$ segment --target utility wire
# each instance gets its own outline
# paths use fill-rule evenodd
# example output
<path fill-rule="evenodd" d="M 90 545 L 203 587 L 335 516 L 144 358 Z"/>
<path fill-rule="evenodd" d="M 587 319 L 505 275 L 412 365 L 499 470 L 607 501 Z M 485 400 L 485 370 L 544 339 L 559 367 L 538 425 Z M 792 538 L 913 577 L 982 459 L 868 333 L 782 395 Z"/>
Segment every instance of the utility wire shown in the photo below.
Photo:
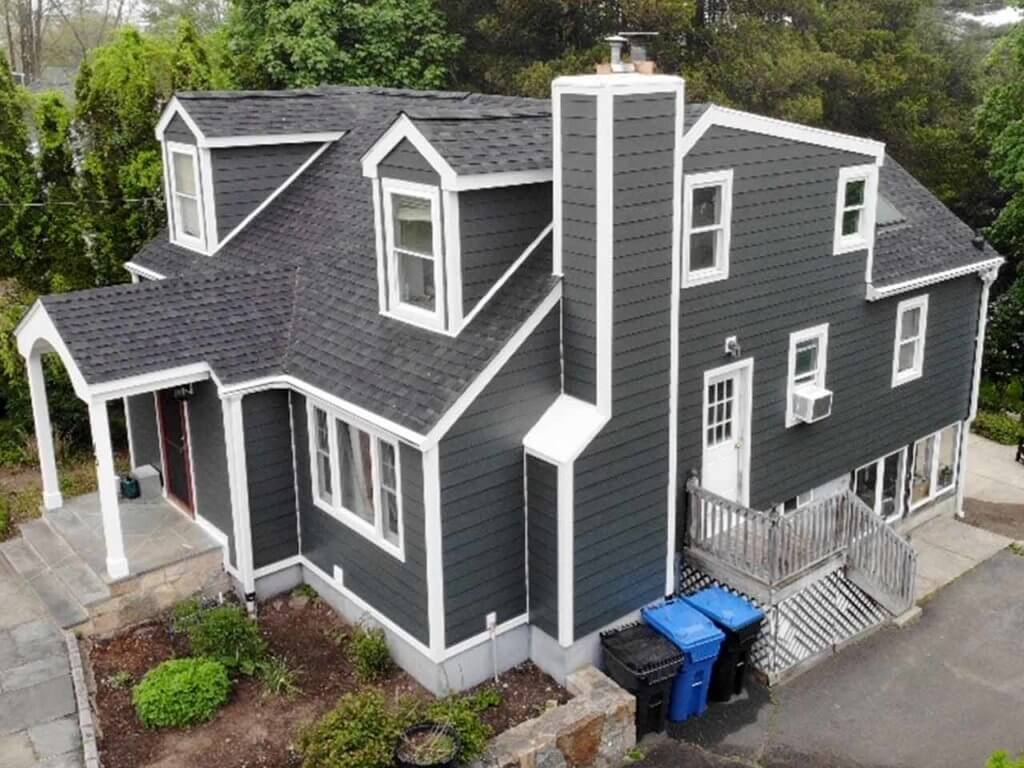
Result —
<path fill-rule="evenodd" d="M 9 208 L 42 208 L 54 206 L 75 206 L 86 204 L 119 205 L 131 203 L 131 204 L 162 201 L 162 198 L 150 197 L 143 198 L 124 198 L 120 200 L 95 200 L 57 201 L 22 203 L 14 203 L 6 201 L 0 201 L 0 207 Z"/>

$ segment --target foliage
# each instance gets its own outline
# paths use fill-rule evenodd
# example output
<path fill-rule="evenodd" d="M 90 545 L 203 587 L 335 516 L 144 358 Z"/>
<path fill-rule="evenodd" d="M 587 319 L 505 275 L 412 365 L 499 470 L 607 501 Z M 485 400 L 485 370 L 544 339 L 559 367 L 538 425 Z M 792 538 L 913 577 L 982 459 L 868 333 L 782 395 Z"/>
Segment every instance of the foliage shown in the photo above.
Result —
<path fill-rule="evenodd" d="M 1017 377 L 1004 381 L 997 382 L 990 379 L 983 379 L 980 386 L 979 403 L 983 409 L 994 411 L 1011 411 L 1015 413 L 1024 413 L 1024 378 Z"/>
<path fill-rule="evenodd" d="M 302 692 L 296 680 L 296 671 L 291 668 L 284 659 L 276 656 L 271 656 L 257 663 L 256 672 L 267 694 L 278 696 L 293 696 Z"/>
<path fill-rule="evenodd" d="M 986 768 L 1024 768 L 1024 753 L 1015 758 L 1005 751 L 997 751 L 990 756 Z"/>
<path fill-rule="evenodd" d="M 308 584 L 304 583 L 292 589 L 291 595 L 294 597 L 304 597 L 311 601 L 317 600 L 319 596 L 315 588 Z"/>
<path fill-rule="evenodd" d="M 10 532 L 11 520 L 11 514 L 0 496 L 0 541 L 6 538 Z"/>
<path fill-rule="evenodd" d="M 208 721 L 228 701 L 231 685 L 227 669 L 218 661 L 202 658 L 184 658 L 165 661 L 148 672 L 133 692 L 133 700 L 139 720 L 148 728 L 185 727 Z"/>
<path fill-rule="evenodd" d="M 1004 445 L 1016 445 L 1020 437 L 1024 436 L 1024 427 L 1018 417 L 1004 413 L 980 410 L 972 427 L 973 431 L 982 436 Z"/>
<path fill-rule="evenodd" d="M 309 87 L 325 83 L 342 83 L 413 88 L 439 88 L 449 80 L 449 72 L 462 43 L 459 37 L 447 31 L 445 19 L 431 0 L 298 0 L 286 4 L 275 0 L 236 0 L 232 5 L 227 28 L 231 56 L 228 60 L 236 86 L 247 88 Z"/>
<path fill-rule="evenodd" d="M 195 620 L 186 624 L 186 631 L 194 654 L 220 661 L 230 672 L 251 675 L 256 673 L 260 662 L 266 657 L 267 646 L 255 622 L 248 617 L 243 607 L 234 605 L 223 605 L 200 611 Z"/>
<path fill-rule="evenodd" d="M 471 762 L 483 753 L 492 734 L 492 728 L 482 720 L 481 716 L 487 709 L 500 705 L 501 697 L 496 689 L 488 688 L 470 696 L 452 696 L 432 702 L 426 709 L 426 721 L 449 725 L 458 733 L 461 743 L 460 759 L 464 762 Z"/>
<path fill-rule="evenodd" d="M 369 628 L 358 625 L 353 631 L 349 639 L 348 652 L 358 679 L 363 682 L 372 682 L 385 678 L 391 667 L 391 659 L 384 630 L 380 628 Z"/>
<path fill-rule="evenodd" d="M 107 682 L 110 687 L 120 690 L 129 688 L 133 686 L 135 681 L 133 675 L 126 670 L 120 670 L 107 678 Z"/>
<path fill-rule="evenodd" d="M 1003 295 L 993 302 L 987 327 L 983 363 L 985 375 L 1001 385 L 1006 386 L 1014 379 L 1024 378 L 1024 274 L 1021 274 Z M 1024 142 L 1020 148 L 1024 153 Z"/>
<path fill-rule="evenodd" d="M 187 635 L 190 627 L 197 623 L 202 614 L 203 608 L 200 598 L 192 596 L 176 604 L 172 610 L 172 620 L 171 625 L 174 633 L 183 635 Z"/>
<path fill-rule="evenodd" d="M 29 246 L 36 210 L 29 206 L 36 200 L 37 184 L 29 147 L 29 133 L 26 118 L 26 95 L 15 86 L 6 59 L 0 55 L 0 279 L 16 276 L 29 265 L 34 253 Z"/>

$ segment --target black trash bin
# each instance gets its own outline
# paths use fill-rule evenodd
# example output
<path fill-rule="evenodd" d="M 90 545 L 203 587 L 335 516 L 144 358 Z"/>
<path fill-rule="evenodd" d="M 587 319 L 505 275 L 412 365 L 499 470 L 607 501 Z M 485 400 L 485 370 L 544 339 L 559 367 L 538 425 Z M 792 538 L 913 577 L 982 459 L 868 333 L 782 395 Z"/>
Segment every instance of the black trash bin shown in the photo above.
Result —
<path fill-rule="evenodd" d="M 601 640 L 607 672 L 612 679 L 636 697 L 636 736 L 638 740 L 648 733 L 664 732 L 673 682 L 683 666 L 684 656 L 676 646 L 647 624 L 635 623 L 601 633 Z"/>
<path fill-rule="evenodd" d="M 750 650 L 759 634 L 765 614 L 746 600 L 720 587 L 710 587 L 683 599 L 714 622 L 726 635 L 712 672 L 709 695 L 711 701 L 724 702 L 743 692 Z"/>

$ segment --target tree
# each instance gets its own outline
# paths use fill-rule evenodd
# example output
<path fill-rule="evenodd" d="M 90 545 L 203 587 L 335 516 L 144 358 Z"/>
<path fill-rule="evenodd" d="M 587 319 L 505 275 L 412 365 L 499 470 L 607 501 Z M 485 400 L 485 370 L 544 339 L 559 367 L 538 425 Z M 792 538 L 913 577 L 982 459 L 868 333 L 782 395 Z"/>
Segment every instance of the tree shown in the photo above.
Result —
<path fill-rule="evenodd" d="M 447 31 L 445 19 L 431 0 L 235 0 L 228 18 L 229 60 L 235 85 L 245 88 L 277 88 L 315 86 L 324 83 L 343 83 L 428 89 L 442 87 L 449 81 L 451 70 L 461 46 L 461 39 Z"/>
<path fill-rule="evenodd" d="M 183 20 L 189 20 L 201 34 L 210 34 L 219 28 L 226 19 L 228 3 L 224 0 L 147 0 L 142 16 L 149 31 L 155 34 L 173 34 Z"/>
<path fill-rule="evenodd" d="M 998 385 L 1005 386 L 1015 378 L 1024 379 L 1024 275 L 1020 275 L 1013 283 L 992 305 L 986 333 L 983 364 L 986 378 L 990 379 Z"/>
<path fill-rule="evenodd" d="M 25 96 L 15 85 L 6 61 L 0 58 L 0 278 L 10 278 L 19 275 L 32 256 L 31 239 L 36 209 L 33 205 L 37 198 L 37 184 L 29 148 L 29 136 L 25 118 L 26 108 Z"/>
<path fill-rule="evenodd" d="M 214 75 L 207 51 L 204 45 L 195 22 L 189 18 L 182 18 L 179 23 L 174 48 L 171 55 L 170 67 L 172 91 L 191 90 L 209 90 L 213 85 Z"/>

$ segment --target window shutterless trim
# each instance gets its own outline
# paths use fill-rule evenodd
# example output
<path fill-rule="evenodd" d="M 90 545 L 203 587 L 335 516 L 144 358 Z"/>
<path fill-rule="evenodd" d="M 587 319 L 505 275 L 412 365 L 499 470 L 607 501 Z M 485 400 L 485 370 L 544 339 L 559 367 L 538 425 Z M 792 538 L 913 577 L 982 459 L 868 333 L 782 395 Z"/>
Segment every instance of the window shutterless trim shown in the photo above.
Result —
<path fill-rule="evenodd" d="M 785 426 L 789 428 L 801 423 L 795 416 L 793 408 L 793 398 L 796 385 L 795 381 L 796 373 L 796 354 L 798 345 L 804 341 L 813 340 L 818 340 L 817 368 L 814 383 L 818 386 L 824 388 L 826 380 L 829 324 L 825 323 L 809 328 L 790 333 L 789 344 L 786 395 L 786 409 Z"/>
<path fill-rule="evenodd" d="M 362 422 L 341 418 L 326 405 L 307 397 L 307 413 L 308 447 L 311 476 L 311 495 L 314 506 L 378 546 L 400 561 L 405 562 L 404 533 L 404 505 L 403 500 L 400 449 L 399 442 Z M 342 505 L 340 455 L 337 426 L 339 422 L 368 434 L 370 439 L 374 523 L 371 523 Z M 380 471 L 380 446 L 381 441 L 393 446 L 395 461 L 395 492 L 398 517 L 398 544 L 388 540 L 385 533 L 386 522 L 381 492 Z M 321 499 L 318 490 L 319 467 L 316 437 L 316 414 L 318 410 L 326 414 L 327 421 L 333 502 L 329 505 Z"/>
<path fill-rule="evenodd" d="M 922 377 L 925 354 L 927 334 L 927 321 L 929 301 L 928 293 L 902 301 L 897 306 L 894 337 L 891 388 L 894 388 L 918 379 Z M 903 318 L 906 313 L 915 309 L 920 309 L 920 321 L 918 333 L 913 342 L 915 345 L 914 364 L 911 369 L 901 372 L 899 368 L 900 358 L 900 349 L 902 344 L 911 343 L 908 339 L 901 342 Z"/>
<path fill-rule="evenodd" d="M 856 494 L 856 477 L 861 470 L 874 466 L 876 471 L 874 497 L 873 511 L 886 522 L 894 522 L 902 518 L 906 504 L 905 493 L 907 473 L 910 468 L 907 459 L 907 450 L 906 446 L 856 468 L 851 475 L 851 488 Z M 900 462 L 897 480 L 896 509 L 890 516 L 882 517 L 882 507 L 884 480 L 885 462 L 893 456 L 898 456 Z"/>
<path fill-rule="evenodd" d="M 907 467 L 910 483 L 908 503 L 910 512 L 913 512 L 949 494 L 955 490 L 959 481 L 960 467 L 960 458 L 959 443 L 963 426 L 961 422 L 955 422 L 914 442 L 911 448 L 910 461 Z M 931 465 L 928 469 L 929 473 L 929 495 L 914 503 L 913 496 L 913 479 L 918 445 L 926 441 L 933 441 L 931 460 Z M 938 489 L 939 456 L 942 445 L 942 435 L 949 429 L 954 429 L 952 437 L 954 443 L 953 460 L 953 476 L 949 485 Z"/>
<path fill-rule="evenodd" d="M 833 253 L 837 255 L 862 250 L 869 250 L 869 261 L 875 238 L 875 229 L 877 206 L 878 168 L 874 163 L 840 168 L 838 175 L 834 229 L 834 238 Z M 845 197 L 847 183 L 864 180 L 864 199 L 861 209 L 860 226 L 858 232 L 850 235 L 843 235 L 842 229 L 844 213 L 847 209 Z"/>
<path fill-rule="evenodd" d="M 734 174 L 733 169 L 722 170 L 684 176 L 682 232 L 681 285 L 685 288 L 728 279 L 729 271 L 731 231 L 732 196 Z M 696 227 L 692 227 L 693 195 L 695 190 L 712 187 L 721 187 L 721 215 L 719 224 Z M 706 231 L 715 231 L 720 233 L 716 242 L 715 263 L 714 267 L 697 270 L 690 270 L 690 245 L 691 235 Z"/>
<path fill-rule="evenodd" d="M 168 210 L 171 215 L 171 223 L 170 230 L 172 242 L 183 247 L 206 254 L 207 250 L 206 236 L 207 230 L 205 197 L 198 150 L 195 146 L 173 142 L 166 142 L 166 169 L 169 198 Z M 200 233 L 199 237 L 194 237 L 184 232 L 182 226 L 182 220 L 178 196 L 188 194 L 178 192 L 175 176 L 174 154 L 186 155 L 191 158 L 196 192 L 195 196 Z"/>

